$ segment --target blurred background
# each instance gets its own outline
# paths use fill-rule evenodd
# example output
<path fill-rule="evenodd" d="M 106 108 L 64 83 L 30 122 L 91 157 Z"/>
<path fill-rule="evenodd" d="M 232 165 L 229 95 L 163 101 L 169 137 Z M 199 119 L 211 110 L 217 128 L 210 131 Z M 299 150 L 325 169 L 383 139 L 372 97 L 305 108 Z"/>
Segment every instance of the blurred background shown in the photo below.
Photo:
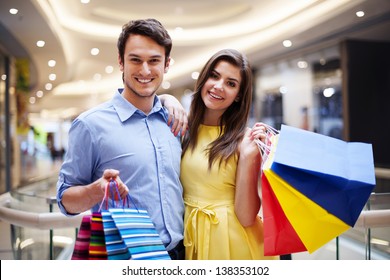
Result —
<path fill-rule="evenodd" d="M 223 48 L 235 48 L 245 53 L 252 64 L 254 75 L 254 92 L 251 122 L 263 121 L 279 129 L 283 123 L 344 140 L 372 143 L 375 163 L 376 187 L 364 211 L 385 214 L 371 223 L 362 223 L 314 254 L 297 253 L 292 259 L 390 259 L 390 236 L 388 211 L 390 204 L 390 60 L 390 0 L 272 0 L 216 0 L 212 1 L 150 0 L 143 1 L 123 0 L 0 0 L 0 229 L 0 259 L 68 259 L 72 250 L 76 228 L 80 221 L 65 219 L 59 214 L 54 197 L 56 180 L 63 156 L 67 148 L 67 133 L 73 119 L 83 111 L 111 98 L 117 88 L 122 87 L 121 74 L 118 67 L 116 42 L 122 25 L 130 20 L 142 18 L 156 18 L 167 28 L 173 40 L 172 64 L 159 92 L 175 95 L 187 109 L 199 70 L 214 52 Z"/>

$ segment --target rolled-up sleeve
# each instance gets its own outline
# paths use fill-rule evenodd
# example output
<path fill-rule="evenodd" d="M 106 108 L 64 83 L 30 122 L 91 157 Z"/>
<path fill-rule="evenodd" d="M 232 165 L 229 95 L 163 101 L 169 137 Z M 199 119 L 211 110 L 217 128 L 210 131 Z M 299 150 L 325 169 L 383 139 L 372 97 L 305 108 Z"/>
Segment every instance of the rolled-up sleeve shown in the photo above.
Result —
<path fill-rule="evenodd" d="M 62 199 L 65 191 L 72 186 L 82 185 L 86 185 L 92 182 L 93 179 L 91 173 L 93 169 L 93 145 L 92 141 L 93 137 L 90 131 L 82 120 L 77 119 L 73 122 L 69 132 L 69 143 L 63 164 L 60 171 L 57 183 L 57 201 L 60 211 L 67 216 L 75 215 L 67 212 L 62 203 Z"/>

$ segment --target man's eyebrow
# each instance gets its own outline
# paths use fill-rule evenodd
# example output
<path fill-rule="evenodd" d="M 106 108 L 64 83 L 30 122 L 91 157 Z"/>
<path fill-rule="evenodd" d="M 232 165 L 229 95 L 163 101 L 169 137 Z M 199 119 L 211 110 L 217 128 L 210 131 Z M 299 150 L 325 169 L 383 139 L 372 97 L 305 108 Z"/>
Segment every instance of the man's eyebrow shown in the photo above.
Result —
<path fill-rule="evenodd" d="M 129 57 L 136 57 L 138 58 L 143 57 L 139 55 L 134 53 L 130 53 L 126 56 Z M 164 56 L 160 55 L 153 55 L 149 57 L 147 58 L 161 58 Z"/>

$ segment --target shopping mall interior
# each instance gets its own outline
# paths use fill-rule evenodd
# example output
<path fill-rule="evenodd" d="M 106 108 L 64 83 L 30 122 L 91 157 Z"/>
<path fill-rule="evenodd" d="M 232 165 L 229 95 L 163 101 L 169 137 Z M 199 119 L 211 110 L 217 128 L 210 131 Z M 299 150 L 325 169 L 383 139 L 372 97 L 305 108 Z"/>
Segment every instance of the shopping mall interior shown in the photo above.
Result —
<path fill-rule="evenodd" d="M 72 122 L 80 113 L 110 99 L 117 88 L 123 87 L 121 74 L 118 66 L 116 40 L 124 23 L 138 18 L 156 18 L 166 27 L 173 40 L 172 61 L 158 94 L 166 93 L 174 95 L 188 111 L 194 85 L 202 66 L 213 53 L 224 48 L 234 48 L 246 54 L 252 66 L 254 95 L 249 123 L 261 121 L 279 130 L 283 124 L 314 132 L 348 142 L 372 143 L 375 185 L 355 225 L 314 252 L 298 252 L 285 257 L 294 260 L 390 260 L 390 109 L 390 0 L 306 0 L 302 1 L 280 0 L 267 1 L 261 0 L 168 1 L 98 0 L 0 0 L 0 230 L 0 260 L 45 260 L 70 258 L 82 215 L 70 218 L 60 214 L 56 200 L 56 184 L 59 170 L 68 147 L 68 132 Z"/>

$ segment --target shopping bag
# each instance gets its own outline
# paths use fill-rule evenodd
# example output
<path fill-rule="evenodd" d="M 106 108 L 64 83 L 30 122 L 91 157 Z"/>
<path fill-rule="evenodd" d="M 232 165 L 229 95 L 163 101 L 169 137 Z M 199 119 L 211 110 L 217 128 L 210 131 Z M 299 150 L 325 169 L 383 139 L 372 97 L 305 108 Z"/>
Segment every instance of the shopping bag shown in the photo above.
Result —
<path fill-rule="evenodd" d="M 375 186 L 375 176 L 372 145 L 367 143 L 348 142 L 316 133 L 288 126 L 282 125 L 275 153 L 275 158 L 270 168 L 298 191 L 349 225 L 353 227 Z"/>
<path fill-rule="evenodd" d="M 302 130 L 292 132 L 303 135 L 309 134 L 309 138 L 320 143 L 307 145 L 300 148 L 300 157 L 295 156 L 296 163 L 288 157 L 293 153 L 298 153 L 298 149 L 294 147 L 295 143 L 289 143 L 299 141 L 299 136 L 287 138 L 291 130 L 299 130 L 283 126 L 279 134 L 272 134 L 272 141 L 268 141 L 269 145 L 268 149 L 264 149 L 264 144 L 259 145 L 263 153 L 264 161 L 262 167 L 262 189 L 264 213 L 264 250 L 271 255 L 293 253 L 302 250 L 302 246 L 297 245 L 297 235 L 307 251 L 311 253 L 347 230 L 351 225 L 346 223 L 342 218 L 359 214 L 368 198 L 375 183 L 373 168 L 372 151 L 362 152 L 366 158 L 365 162 L 360 159 L 360 165 L 345 163 L 344 169 L 350 170 L 354 169 L 355 174 L 360 169 L 371 170 L 367 172 L 369 178 L 366 192 L 362 192 L 358 200 L 360 204 L 356 203 L 355 192 L 346 189 L 360 188 L 365 184 L 359 175 L 344 176 L 342 180 L 336 176 L 333 167 L 327 168 L 325 163 L 320 169 L 316 163 L 304 164 L 305 168 L 297 168 L 301 158 L 308 163 L 312 162 L 323 161 L 324 156 L 319 156 L 317 151 L 321 145 L 329 153 L 341 153 L 341 149 L 335 149 L 330 146 L 341 144 L 328 139 L 323 140 L 326 144 L 311 137 L 313 133 Z M 341 203 L 337 197 L 343 192 L 347 200 L 349 195 L 353 203 L 349 203 L 347 208 L 343 205 L 333 208 L 342 210 L 343 215 L 336 216 L 325 206 L 334 202 Z M 280 221 L 275 221 L 275 214 L 279 218 L 283 218 L 282 211 L 294 231 L 290 230 L 288 223 L 281 224 Z M 299 183 L 309 176 L 311 177 L 310 184 L 305 184 L 306 190 L 302 192 Z M 326 155 L 336 161 L 340 157 L 337 155 Z M 325 201 L 324 206 L 317 203 L 319 199 Z M 282 137 L 284 140 L 283 148 L 279 150 Z M 345 180 L 350 180 L 348 184 L 339 184 Z M 280 162 L 287 162 L 291 165 L 287 167 Z M 348 151 L 344 151 L 342 156 L 347 157 Z M 275 165 L 277 157 L 284 159 L 284 161 L 279 160 Z M 289 247 L 285 244 L 295 244 L 295 247 Z M 371 146 L 361 143 L 366 149 Z M 312 193 L 316 194 L 313 199 Z M 339 167 L 341 163 L 336 163 Z"/>
<path fill-rule="evenodd" d="M 104 236 L 104 243 L 108 261 L 109 260 L 126 260 L 131 259 L 130 253 L 120 234 L 108 209 L 112 207 L 122 207 L 122 208 L 127 206 L 124 200 L 121 199 L 118 190 L 118 185 L 115 180 L 111 180 L 105 187 L 105 194 L 103 198 L 98 211 L 101 215 L 102 221 L 101 219 Z"/>
<path fill-rule="evenodd" d="M 102 213 L 102 220 L 105 240 L 105 244 L 107 253 L 107 260 L 126 260 L 131 259 L 131 255 L 126 244 L 124 242 L 112 218 L 111 213 L 107 210 L 102 210 L 101 215 Z"/>
<path fill-rule="evenodd" d="M 272 151 L 263 167 L 263 173 L 270 185 L 274 194 L 289 222 L 308 252 L 311 253 L 341 234 L 350 228 L 349 226 L 339 219 L 299 192 L 271 170 L 271 166 L 273 161 L 273 154 Z M 273 237 L 277 243 L 275 244 L 265 242 L 264 245 L 265 250 L 268 250 L 269 246 L 276 247 L 282 247 L 281 241 L 283 241 L 283 232 L 278 231 Z M 278 254 L 295 253 L 295 249 L 290 252 L 282 251 L 274 251 L 275 255 Z M 264 222 L 264 230 L 267 231 L 269 226 L 265 217 Z M 291 243 L 297 237 L 293 234 L 289 236 Z M 262 204 L 269 204 L 265 199 Z"/>
<path fill-rule="evenodd" d="M 76 238 L 75 243 L 74 249 L 71 258 L 71 260 L 88 260 L 89 258 L 89 246 L 91 234 L 91 215 L 85 215 L 82 219 L 80 227 Z"/>
<path fill-rule="evenodd" d="M 106 259 L 111 260 L 125 260 L 131 258 L 130 252 L 122 239 L 109 211 L 108 212 L 109 205 L 113 205 L 115 207 L 124 207 L 116 192 L 117 190 L 117 185 L 113 180 L 106 185 L 104 197 L 97 212 L 93 212 L 92 215 L 86 215 L 83 217 L 79 232 L 76 239 L 74 251 L 71 260 L 102 260 Z M 116 196 L 119 201 L 111 200 L 108 195 L 110 193 L 112 197 Z"/>
<path fill-rule="evenodd" d="M 107 210 L 102 210 L 103 223 L 107 229 L 105 232 L 106 239 L 105 241 L 108 254 L 114 251 L 117 257 L 131 257 L 132 260 L 169 260 L 171 259 L 147 211 L 143 209 L 138 208 L 129 194 L 122 200 L 119 195 L 117 182 L 112 180 L 106 189 L 106 198 L 109 191 L 112 197 L 117 197 L 119 203 L 105 203 Z M 124 248 L 128 249 L 126 255 Z"/>
<path fill-rule="evenodd" d="M 286 216 L 264 173 L 261 176 L 261 182 L 263 206 L 264 241 L 264 256 L 272 256 L 295 253 L 304 251 L 308 251 Z"/>
<path fill-rule="evenodd" d="M 110 208 L 109 210 L 117 228 L 129 251 L 133 260 L 169 260 L 171 259 L 165 247 L 162 242 L 160 237 L 147 211 L 136 208 Z"/>
<path fill-rule="evenodd" d="M 104 231 L 101 212 L 94 212 L 92 213 L 91 222 L 91 234 L 89 246 L 89 259 L 92 260 L 107 260 L 107 248 L 106 250 Z"/>
<path fill-rule="evenodd" d="M 169 254 L 166 250 L 156 229 L 147 211 L 137 208 L 133 209 L 127 208 L 111 208 L 109 210 L 122 238 L 127 246 L 133 260 L 170 260 Z"/>

